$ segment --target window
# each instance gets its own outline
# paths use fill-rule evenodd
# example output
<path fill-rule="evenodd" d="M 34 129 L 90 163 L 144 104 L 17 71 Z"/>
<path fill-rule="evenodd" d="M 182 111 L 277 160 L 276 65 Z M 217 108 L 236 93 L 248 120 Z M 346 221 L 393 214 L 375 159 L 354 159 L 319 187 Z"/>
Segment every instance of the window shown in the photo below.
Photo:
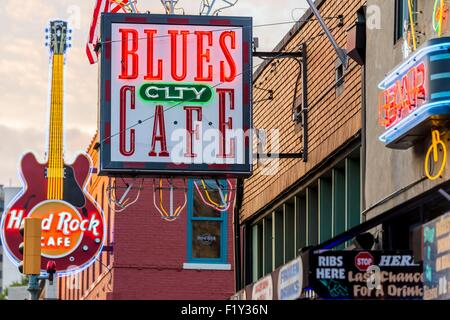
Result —
<path fill-rule="evenodd" d="M 336 95 L 339 96 L 343 93 L 344 89 L 345 75 L 345 68 L 341 60 L 339 58 L 336 62 L 335 69 L 336 93 Z"/>
<path fill-rule="evenodd" d="M 344 67 L 342 63 L 343 62 L 341 62 L 337 64 L 336 69 L 336 85 L 337 87 L 341 86 L 344 82 Z"/>
<path fill-rule="evenodd" d="M 85 287 L 85 274 L 84 270 L 81 274 L 81 284 L 82 282 L 81 287 L 82 285 L 81 289 L 84 295 Z"/>
<path fill-rule="evenodd" d="M 85 281 L 84 284 L 84 291 L 87 291 L 89 287 L 89 275 L 88 271 L 90 270 L 86 269 L 83 272 Z"/>
<path fill-rule="evenodd" d="M 292 118 L 293 122 L 297 125 L 301 125 L 302 123 L 303 116 L 302 112 L 303 106 L 303 98 L 300 94 L 300 96 L 296 97 L 295 101 L 293 105 L 293 111 Z"/>
<path fill-rule="evenodd" d="M 361 178 L 360 147 L 351 150 L 331 167 L 323 172 L 321 176 L 299 189 L 295 195 L 287 199 L 281 204 L 253 222 L 249 227 L 248 239 L 251 243 L 251 254 L 249 265 L 245 267 L 247 272 L 246 282 L 254 282 L 281 265 L 286 263 L 296 257 L 299 251 L 305 247 L 312 246 L 325 242 L 361 223 Z M 342 243 L 335 249 L 345 249 L 348 243 Z"/>
<path fill-rule="evenodd" d="M 409 6 L 408 1 L 412 1 L 411 2 L 414 24 L 417 20 L 417 0 L 395 0 L 395 11 L 394 34 L 394 43 L 404 37 L 405 31 L 409 30 L 410 21 Z"/>
<path fill-rule="evenodd" d="M 214 180 L 189 180 L 188 185 L 188 208 L 187 255 L 189 263 L 196 263 L 225 264 L 227 261 L 227 211 L 218 211 L 206 203 L 222 203 L 222 197 L 227 197 L 227 190 L 220 193 L 217 184 L 220 184 L 222 190 L 226 190 L 227 181 L 223 180 L 218 181 Z"/>
<path fill-rule="evenodd" d="M 96 269 L 95 267 L 97 262 L 95 262 L 90 266 L 91 272 L 91 276 L 92 282 L 91 280 L 90 287 L 96 280 Z"/>

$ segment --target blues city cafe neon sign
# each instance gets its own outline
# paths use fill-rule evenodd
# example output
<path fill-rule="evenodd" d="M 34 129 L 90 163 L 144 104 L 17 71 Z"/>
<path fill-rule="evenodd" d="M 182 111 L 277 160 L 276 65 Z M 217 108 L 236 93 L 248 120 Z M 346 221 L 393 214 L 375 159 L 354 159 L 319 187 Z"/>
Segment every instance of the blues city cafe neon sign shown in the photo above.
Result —
<path fill-rule="evenodd" d="M 102 18 L 101 98 L 100 109 L 100 174 L 115 175 L 192 175 L 250 176 L 252 171 L 252 144 L 251 137 L 252 119 L 251 91 L 252 85 L 252 61 L 251 57 L 252 19 L 243 17 L 178 16 L 141 14 L 104 14 Z"/>
<path fill-rule="evenodd" d="M 387 147 L 397 149 L 406 149 L 412 147 L 416 141 L 422 139 L 430 134 L 431 128 L 441 121 L 450 119 L 450 37 L 445 37 L 430 40 L 411 57 L 391 72 L 379 85 L 380 92 L 378 106 L 379 122 L 386 130 L 379 138 Z"/>

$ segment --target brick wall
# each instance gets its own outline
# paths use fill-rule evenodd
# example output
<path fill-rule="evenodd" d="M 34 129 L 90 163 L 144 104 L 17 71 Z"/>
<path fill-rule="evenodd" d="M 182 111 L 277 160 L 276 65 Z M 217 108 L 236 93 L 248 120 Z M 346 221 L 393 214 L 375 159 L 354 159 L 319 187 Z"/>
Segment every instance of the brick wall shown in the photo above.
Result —
<path fill-rule="evenodd" d="M 183 270 L 183 263 L 187 262 L 187 214 L 185 209 L 175 222 L 168 222 L 163 220 L 152 204 L 152 183 L 149 179 L 144 185 L 145 189 L 141 196 L 141 200 L 126 212 L 116 215 L 115 234 L 115 260 L 114 264 L 115 280 L 113 299 L 127 298 L 134 299 L 226 299 L 234 293 L 234 270 L 228 271 L 211 271 Z M 232 211 L 228 216 L 228 263 L 233 264 L 233 254 Z M 175 197 L 175 203 L 181 203 L 183 199 L 183 193 L 179 192 Z"/>
<path fill-rule="evenodd" d="M 109 270 L 112 266 L 113 260 L 113 254 L 109 252 L 103 251 L 95 262 L 91 266 L 75 276 L 59 278 L 59 295 L 61 299 L 69 300 L 88 299 L 102 299 L 107 297 L 112 287 L 112 280 L 109 276 Z M 87 188 L 89 193 L 96 201 L 98 205 L 103 211 L 107 232 L 104 245 L 109 247 L 113 241 L 114 213 L 109 207 L 107 201 L 107 190 L 109 183 L 109 177 L 101 177 L 93 173 Z M 98 152 L 93 148 L 98 139 L 96 134 L 87 150 L 92 160 L 93 168 L 98 168 L 99 159 Z M 99 280 L 101 277 L 102 281 Z"/>

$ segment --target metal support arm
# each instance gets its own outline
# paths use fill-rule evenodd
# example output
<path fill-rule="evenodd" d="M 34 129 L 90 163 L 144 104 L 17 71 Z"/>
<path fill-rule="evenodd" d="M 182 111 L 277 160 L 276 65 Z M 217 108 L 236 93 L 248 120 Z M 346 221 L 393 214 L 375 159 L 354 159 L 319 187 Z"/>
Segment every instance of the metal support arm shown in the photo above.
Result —
<path fill-rule="evenodd" d="M 261 159 L 303 159 L 303 153 L 277 153 L 279 154 L 273 153 L 274 154 L 270 153 L 264 154 L 259 153 L 255 155 L 256 158 Z"/>
<path fill-rule="evenodd" d="M 302 118 L 301 124 L 303 131 L 303 149 L 301 153 L 282 153 L 276 154 L 268 153 L 266 154 L 262 152 L 262 149 L 258 149 L 258 153 L 254 156 L 258 159 L 301 159 L 305 162 L 307 162 L 308 156 L 308 110 L 307 103 L 308 105 L 307 94 L 307 54 L 306 52 L 307 48 L 306 43 L 302 43 L 300 51 L 292 52 L 253 52 L 253 56 L 264 59 L 283 59 L 287 58 L 294 59 L 298 62 L 300 67 L 299 74 L 295 87 L 295 91 L 293 96 L 293 108 L 295 108 L 295 103 L 299 78 L 302 77 L 302 108 L 301 112 Z M 271 93 L 269 101 L 273 99 L 273 90 L 265 90 Z"/>
<path fill-rule="evenodd" d="M 324 21 L 312 0 L 306 0 L 308 3 L 313 13 L 316 17 L 318 21 L 335 50 L 338 56 L 345 68 L 347 68 L 348 64 L 348 58 L 346 53 L 344 49 L 339 47 L 336 41 Z"/>
<path fill-rule="evenodd" d="M 300 51 L 297 52 L 253 52 L 253 56 L 255 57 L 262 58 L 274 59 L 293 58 L 302 58 L 304 54 Z"/>

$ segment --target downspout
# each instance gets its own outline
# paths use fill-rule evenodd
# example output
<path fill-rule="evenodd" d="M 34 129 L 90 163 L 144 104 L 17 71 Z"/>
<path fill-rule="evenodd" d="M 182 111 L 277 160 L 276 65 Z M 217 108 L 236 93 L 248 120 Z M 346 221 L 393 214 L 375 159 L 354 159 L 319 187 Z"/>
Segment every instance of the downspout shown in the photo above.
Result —
<path fill-rule="evenodd" d="M 366 97 L 367 99 L 366 82 L 366 62 L 362 67 L 362 122 L 361 143 L 362 147 L 361 148 L 361 203 L 362 213 L 366 208 L 366 197 L 365 192 L 366 188 L 366 159 L 367 141 L 366 137 L 367 137 L 366 131 L 367 127 L 366 120 L 366 110 L 367 104 Z"/>
<path fill-rule="evenodd" d="M 241 247 L 240 224 L 240 210 L 242 206 L 244 189 L 243 186 L 243 179 L 237 179 L 236 186 L 236 201 L 234 209 L 234 236 L 235 244 L 234 248 L 235 272 L 235 284 L 236 292 L 241 290 L 242 286 L 243 288 L 241 278 L 242 280 L 241 251 Z"/>
<path fill-rule="evenodd" d="M 362 116 L 361 149 L 361 213 L 366 209 L 366 197 L 365 193 L 366 187 L 366 165 L 367 137 L 367 122 L 366 118 L 367 110 L 367 93 L 366 60 L 366 46 L 365 44 L 364 53 L 364 63 L 362 67 Z M 358 12 L 358 20 L 366 25 L 366 6 L 363 6 Z M 365 43 L 367 43 L 367 28 L 365 28 Z M 365 222 L 365 215 L 363 221 L 361 222 Z"/>

